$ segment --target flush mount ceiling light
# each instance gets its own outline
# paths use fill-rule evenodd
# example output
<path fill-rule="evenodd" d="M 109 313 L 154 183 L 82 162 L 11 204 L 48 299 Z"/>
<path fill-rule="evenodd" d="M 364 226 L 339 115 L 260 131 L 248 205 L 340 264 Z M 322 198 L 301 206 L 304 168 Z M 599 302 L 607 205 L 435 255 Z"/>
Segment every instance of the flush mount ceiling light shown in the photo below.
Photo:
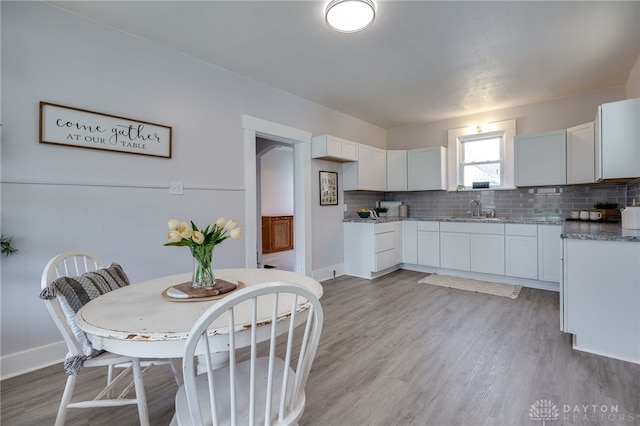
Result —
<path fill-rule="evenodd" d="M 325 13 L 325 19 L 328 26 L 335 31 L 346 33 L 358 32 L 370 26 L 375 18 L 375 3 L 371 0 L 333 0 L 326 6 Z"/>

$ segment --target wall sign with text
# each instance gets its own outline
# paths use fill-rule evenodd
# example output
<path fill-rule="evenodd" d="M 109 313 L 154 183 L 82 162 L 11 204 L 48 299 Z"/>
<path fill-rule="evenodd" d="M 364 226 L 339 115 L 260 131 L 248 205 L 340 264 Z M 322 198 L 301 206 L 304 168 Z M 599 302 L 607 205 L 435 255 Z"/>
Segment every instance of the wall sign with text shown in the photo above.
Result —
<path fill-rule="evenodd" d="M 40 101 L 40 127 L 39 142 L 42 143 L 121 152 L 143 155 L 171 158 L 172 138 L 172 128 L 167 126 L 65 106 L 48 103 Z"/>

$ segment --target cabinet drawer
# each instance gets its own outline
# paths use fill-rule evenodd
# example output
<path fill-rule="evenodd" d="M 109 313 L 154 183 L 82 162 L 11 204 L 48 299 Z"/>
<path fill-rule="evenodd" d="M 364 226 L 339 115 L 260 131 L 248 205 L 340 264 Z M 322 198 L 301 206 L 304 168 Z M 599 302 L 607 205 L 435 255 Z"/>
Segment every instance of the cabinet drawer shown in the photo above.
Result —
<path fill-rule="evenodd" d="M 505 235 L 528 236 L 537 237 L 537 225 L 521 224 L 505 224 Z"/>
<path fill-rule="evenodd" d="M 386 222 L 384 223 L 379 223 L 375 224 L 375 233 L 377 234 L 389 232 L 393 232 L 395 227 L 395 222 Z"/>
<path fill-rule="evenodd" d="M 395 239 L 394 232 L 385 232 L 387 233 L 376 234 L 375 239 L 375 251 L 376 253 L 388 250 L 394 249 L 395 245 Z"/>
<path fill-rule="evenodd" d="M 391 249 L 392 250 L 381 251 L 383 252 L 376 253 L 376 258 L 375 273 L 382 270 L 393 266 L 397 264 L 395 250 Z"/>
<path fill-rule="evenodd" d="M 474 233 L 489 234 L 504 235 L 504 224 L 500 223 L 485 223 L 463 222 L 442 222 L 440 225 L 440 231 L 447 232 L 452 232 L 473 234 Z"/>
<path fill-rule="evenodd" d="M 440 230 L 440 223 L 438 222 L 429 222 L 419 221 L 417 225 L 417 230 L 420 231 L 436 231 L 436 232 Z"/>

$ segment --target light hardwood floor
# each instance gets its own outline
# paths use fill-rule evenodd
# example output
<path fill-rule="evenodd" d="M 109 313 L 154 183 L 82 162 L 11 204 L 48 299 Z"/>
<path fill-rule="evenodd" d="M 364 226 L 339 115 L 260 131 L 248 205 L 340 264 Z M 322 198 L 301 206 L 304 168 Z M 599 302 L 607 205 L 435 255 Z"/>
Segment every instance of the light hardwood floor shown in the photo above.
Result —
<path fill-rule="evenodd" d="M 546 425 L 634 425 L 640 423 L 640 366 L 572 350 L 568 336 L 559 331 L 558 293 L 524 288 L 517 300 L 416 283 L 424 274 L 408 271 L 399 271 L 371 281 L 350 277 L 341 277 L 323 282 L 325 321 L 319 349 L 306 389 L 307 403 L 300 425 L 543 425 L 529 418 L 530 407 L 539 400 L 548 400 L 557 407 L 559 417 Z M 1 382 L 1 425 L 48 425 L 53 424 L 65 377 L 61 364 Z M 167 425 L 171 418 L 176 387 L 168 368 L 156 367 L 145 379 L 152 425 Z M 136 425 L 136 408 L 127 408 L 76 410 L 69 412 L 67 425 Z M 86 371 L 80 377 L 78 391 L 87 390 L 97 375 Z"/>
<path fill-rule="evenodd" d="M 286 251 L 267 253 L 263 254 L 263 265 L 268 265 L 277 269 L 287 271 L 294 271 L 294 250 L 288 250 Z"/>

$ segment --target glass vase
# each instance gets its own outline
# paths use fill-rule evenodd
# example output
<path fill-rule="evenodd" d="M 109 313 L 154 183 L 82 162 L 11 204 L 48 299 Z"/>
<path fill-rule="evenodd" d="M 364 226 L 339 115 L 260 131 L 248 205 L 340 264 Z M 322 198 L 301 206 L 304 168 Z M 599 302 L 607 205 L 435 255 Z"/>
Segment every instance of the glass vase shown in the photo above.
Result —
<path fill-rule="evenodd" d="M 199 246 L 191 247 L 191 251 L 194 259 L 194 265 L 191 283 L 192 288 L 211 288 L 215 286 L 216 280 L 211 267 L 212 256 L 215 245 L 205 246 Z"/>

